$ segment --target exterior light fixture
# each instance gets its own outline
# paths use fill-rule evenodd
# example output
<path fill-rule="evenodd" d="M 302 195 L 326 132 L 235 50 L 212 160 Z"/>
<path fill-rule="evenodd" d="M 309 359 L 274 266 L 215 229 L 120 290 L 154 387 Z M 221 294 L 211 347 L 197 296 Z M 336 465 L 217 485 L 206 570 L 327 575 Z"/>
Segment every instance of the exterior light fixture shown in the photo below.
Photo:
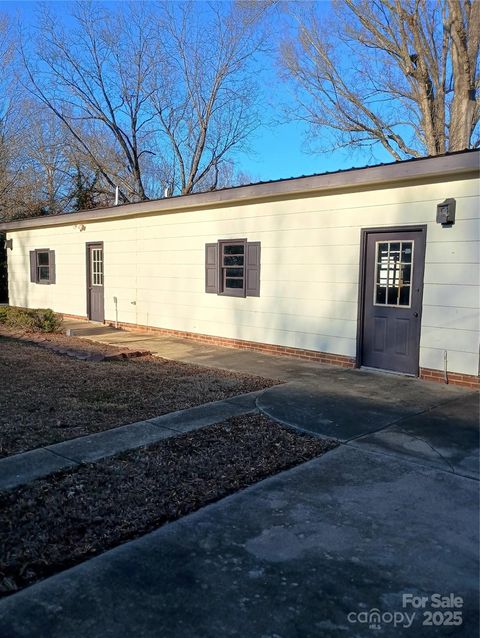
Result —
<path fill-rule="evenodd" d="M 456 201 L 454 198 L 448 198 L 444 200 L 444 201 L 437 205 L 437 209 L 436 222 L 444 226 L 451 226 L 455 223 L 455 219 Z"/>

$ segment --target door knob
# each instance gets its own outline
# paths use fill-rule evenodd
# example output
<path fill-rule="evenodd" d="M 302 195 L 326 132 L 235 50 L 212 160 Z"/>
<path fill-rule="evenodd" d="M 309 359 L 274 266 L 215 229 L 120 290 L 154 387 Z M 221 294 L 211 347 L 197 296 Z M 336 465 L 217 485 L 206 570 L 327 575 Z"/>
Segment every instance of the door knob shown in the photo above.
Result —
<path fill-rule="evenodd" d="M 413 315 L 416 319 L 418 316 L 418 312 L 414 312 Z"/>

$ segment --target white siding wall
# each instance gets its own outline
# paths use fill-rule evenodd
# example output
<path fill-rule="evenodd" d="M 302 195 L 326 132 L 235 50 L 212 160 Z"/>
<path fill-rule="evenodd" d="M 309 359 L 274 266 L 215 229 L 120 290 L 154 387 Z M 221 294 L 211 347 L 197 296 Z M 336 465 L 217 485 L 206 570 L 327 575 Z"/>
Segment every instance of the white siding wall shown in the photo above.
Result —
<path fill-rule="evenodd" d="M 85 269 L 85 242 L 103 241 L 105 245 L 105 318 L 115 320 L 113 297 L 118 297 L 119 321 L 355 356 L 360 243 L 360 228 L 416 224 L 428 224 L 420 361 L 422 367 L 443 369 L 444 351 L 448 351 L 449 371 L 478 375 L 479 289 L 479 199 L 476 179 L 433 184 L 405 186 L 209 209 L 90 223 L 83 232 L 72 225 L 12 232 L 14 249 L 9 252 L 10 304 L 31 307 L 51 307 L 56 311 L 80 315 L 86 314 Z M 261 242 L 261 297 L 233 298 L 204 293 L 204 244 L 226 238 L 242 238 Z M 50 286 L 29 283 L 29 249 L 48 248 L 56 251 L 57 284 Z M 448 196 L 457 199 L 457 221 L 452 228 L 443 228 L 435 223 L 436 205 Z"/>

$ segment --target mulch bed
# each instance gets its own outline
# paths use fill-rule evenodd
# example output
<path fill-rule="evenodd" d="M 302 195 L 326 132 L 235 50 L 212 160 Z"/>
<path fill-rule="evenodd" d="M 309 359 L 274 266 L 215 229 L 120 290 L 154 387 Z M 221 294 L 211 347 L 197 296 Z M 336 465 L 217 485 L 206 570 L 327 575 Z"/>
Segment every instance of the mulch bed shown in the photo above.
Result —
<path fill-rule="evenodd" d="M 72 359 L 28 343 L 0 336 L 0 457 L 6 456 L 133 422 L 258 390 L 276 385 L 278 381 L 173 361 L 151 356 L 122 360 L 102 361 L 97 363 Z M 65 341 L 72 345 L 80 342 L 82 347 L 97 351 L 116 351 L 114 347 L 84 341 L 74 337 L 53 335 L 48 337 L 57 343 Z"/>
<path fill-rule="evenodd" d="M 148 448 L 124 453 L 112 458 L 56 474 L 0 495 L 0 527 L 2 531 L 0 550 L 0 591 L 6 595 L 136 537 L 144 534 L 273 474 L 311 459 L 335 447 L 337 443 L 288 429 L 258 414 L 233 418 L 218 424 L 163 441 Z"/>

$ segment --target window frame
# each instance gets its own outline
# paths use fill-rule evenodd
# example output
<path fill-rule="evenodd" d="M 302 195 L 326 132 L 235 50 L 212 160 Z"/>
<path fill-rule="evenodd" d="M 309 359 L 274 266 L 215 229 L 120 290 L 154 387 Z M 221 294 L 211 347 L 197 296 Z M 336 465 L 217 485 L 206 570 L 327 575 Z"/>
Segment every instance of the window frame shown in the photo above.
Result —
<path fill-rule="evenodd" d="M 218 294 L 223 296 L 242 297 L 246 297 L 246 274 L 247 266 L 246 262 L 247 258 L 247 239 L 232 239 L 230 240 L 218 240 Z M 225 256 L 224 252 L 226 246 L 243 246 L 243 266 L 225 266 L 223 260 Z M 243 280 L 243 284 L 242 288 L 227 288 L 225 282 L 227 278 L 226 271 L 229 268 L 242 268 L 243 274 L 241 278 Z"/>
<path fill-rule="evenodd" d="M 55 266 L 55 251 L 48 248 L 41 248 L 30 251 L 30 282 L 41 285 L 51 285 L 56 283 Z M 46 254 L 48 263 L 40 264 L 40 255 L 43 255 Z M 41 276 L 41 271 L 44 269 L 48 269 L 48 277 Z"/>

